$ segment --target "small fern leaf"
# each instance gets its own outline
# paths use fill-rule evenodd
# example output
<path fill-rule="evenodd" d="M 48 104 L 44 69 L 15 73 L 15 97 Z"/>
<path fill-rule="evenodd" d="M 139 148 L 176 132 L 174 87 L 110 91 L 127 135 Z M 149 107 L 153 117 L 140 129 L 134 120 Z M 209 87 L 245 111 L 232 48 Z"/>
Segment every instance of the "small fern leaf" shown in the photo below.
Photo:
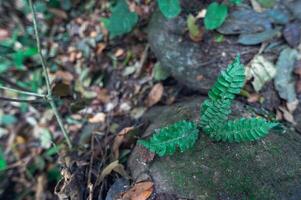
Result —
<path fill-rule="evenodd" d="M 207 100 L 202 104 L 200 116 L 200 125 L 203 129 L 206 134 L 210 135 L 210 133 L 215 132 L 224 126 L 224 125 L 228 118 L 228 116 L 231 112 L 231 104 L 232 100 L 226 99 L 221 99 L 219 100 L 213 101 Z"/>
<path fill-rule="evenodd" d="M 148 150 L 157 154 L 160 156 L 169 155 L 173 155 L 176 150 L 177 146 L 179 148 L 181 152 L 182 152 L 192 147 L 195 143 L 198 137 L 198 130 L 196 124 L 192 122 L 187 121 L 183 120 L 185 121 L 180 121 L 166 127 L 156 130 L 152 137 L 148 140 L 139 140 L 138 143 L 142 145 L 148 149 Z"/>
<path fill-rule="evenodd" d="M 244 65 L 240 63 L 240 57 L 241 56 L 237 55 L 233 62 L 229 65 L 225 71 L 222 71 L 216 82 L 209 92 L 208 95 L 211 100 L 215 100 L 219 99 L 224 98 L 234 99 L 235 95 L 239 93 L 244 84 L 245 78 L 245 74 Z"/>
<path fill-rule="evenodd" d="M 268 134 L 270 129 L 278 125 L 278 123 L 270 122 L 269 122 L 262 118 L 254 118 L 246 119 L 248 118 L 244 118 L 240 119 L 231 121 L 228 121 L 224 127 L 223 127 L 218 131 L 212 134 L 211 133 L 211 138 L 217 141 L 232 142 L 239 142 L 254 141 L 260 138 L 264 137 Z"/>

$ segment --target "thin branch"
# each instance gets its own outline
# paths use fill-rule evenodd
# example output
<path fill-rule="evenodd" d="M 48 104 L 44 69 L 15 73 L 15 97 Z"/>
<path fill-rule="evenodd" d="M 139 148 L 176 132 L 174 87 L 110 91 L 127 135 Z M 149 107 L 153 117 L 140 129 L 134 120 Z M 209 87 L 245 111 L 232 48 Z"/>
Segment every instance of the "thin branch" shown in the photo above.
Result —
<path fill-rule="evenodd" d="M 10 85 L 15 88 L 23 91 L 28 91 L 29 93 L 29 90 L 23 87 L 22 87 L 15 83 L 10 80 L 8 80 L 10 79 L 4 76 L 0 75 L 0 81 L 8 85 Z"/>
<path fill-rule="evenodd" d="M 41 62 L 43 68 L 44 76 L 46 84 L 48 94 L 50 97 L 52 93 L 51 92 L 50 82 L 49 75 L 48 75 L 46 62 L 42 53 L 40 39 L 38 30 L 37 25 L 36 13 L 33 5 L 32 0 L 29 0 L 29 5 L 30 5 L 33 17 L 33 23 L 35 35 L 37 46 L 38 51 Z"/>
<path fill-rule="evenodd" d="M 33 104 L 48 103 L 47 101 L 42 99 L 36 100 L 19 99 L 12 98 L 2 97 L 1 97 L 0 95 L 0 100 L 3 101 L 18 102 L 28 103 Z"/>
<path fill-rule="evenodd" d="M 40 41 L 39 34 L 37 26 L 37 22 L 35 10 L 33 5 L 32 0 L 29 0 L 29 4 L 32 12 L 33 18 L 33 22 L 35 35 L 37 46 L 38 51 L 41 62 L 43 68 L 44 76 L 46 84 L 47 92 L 47 98 L 55 115 L 55 116 L 63 134 L 70 149 L 72 149 L 72 145 L 67 133 L 67 132 L 64 126 L 62 118 L 59 113 L 55 103 L 52 97 L 52 94 L 50 85 L 50 81 L 47 70 L 46 62 L 41 50 L 41 46 Z"/>
<path fill-rule="evenodd" d="M 31 92 L 24 91 L 20 90 L 7 87 L 3 86 L 0 86 L 0 89 L 11 91 L 13 92 L 22 94 L 31 96 L 35 96 L 41 98 L 45 98 L 46 100 L 46 96 L 44 95 Z"/>

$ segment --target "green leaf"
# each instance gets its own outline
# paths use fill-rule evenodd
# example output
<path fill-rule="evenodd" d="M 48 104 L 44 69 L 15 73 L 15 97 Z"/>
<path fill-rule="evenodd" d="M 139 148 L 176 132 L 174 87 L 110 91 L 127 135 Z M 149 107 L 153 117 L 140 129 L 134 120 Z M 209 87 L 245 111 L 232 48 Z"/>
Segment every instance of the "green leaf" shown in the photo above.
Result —
<path fill-rule="evenodd" d="M 116 4 L 112 9 L 112 14 L 110 18 L 103 18 L 101 19 L 105 26 L 108 30 L 111 38 L 122 35 L 131 31 L 138 21 L 138 16 L 135 12 L 131 12 L 128 7 L 127 3 L 123 0 L 118 0 Z"/>
<path fill-rule="evenodd" d="M 240 119 L 231 121 L 228 121 L 223 128 L 215 132 L 216 133 L 211 134 L 211 138 L 217 141 L 232 142 L 241 142 L 254 141 L 267 135 L 270 129 L 278 125 L 278 123 L 269 122 L 264 119 L 260 118 L 251 118 L 249 119 L 244 118 Z"/>
<path fill-rule="evenodd" d="M 266 8 L 270 8 L 274 6 L 276 2 L 276 0 L 256 0 L 262 7 Z"/>
<path fill-rule="evenodd" d="M 13 48 L 3 45 L 0 45 L 0 56 L 2 56 L 16 52 L 13 50 Z"/>
<path fill-rule="evenodd" d="M 176 150 L 177 146 L 179 148 L 181 152 L 182 152 L 192 147 L 195 143 L 198 137 L 198 130 L 196 124 L 192 122 L 186 121 L 180 121 L 173 124 L 163 128 L 156 130 L 152 137 L 148 140 L 141 140 L 137 142 L 142 145 L 151 151 L 159 155 L 160 156 L 169 155 L 173 154 Z"/>
<path fill-rule="evenodd" d="M 153 77 L 155 81 L 161 81 L 167 79 L 169 76 L 170 75 L 168 71 L 166 71 L 166 69 L 162 67 L 160 63 L 158 61 L 154 66 L 153 73 Z"/>
<path fill-rule="evenodd" d="M 229 99 L 220 99 L 215 101 L 207 100 L 202 104 L 200 118 L 200 124 L 206 134 L 210 135 L 211 133 L 216 131 L 220 129 L 224 124 L 228 118 L 228 116 L 231 112 L 231 102 L 233 102 Z"/>
<path fill-rule="evenodd" d="M 46 149 L 50 148 L 50 147 L 52 143 L 52 138 L 51 134 L 49 130 L 45 128 L 43 128 L 40 130 L 39 137 L 41 145 L 41 147 Z"/>
<path fill-rule="evenodd" d="M 263 137 L 267 135 L 270 129 L 278 125 L 279 123 L 269 122 L 262 118 L 254 118 L 248 119 L 244 118 L 232 121 L 228 121 L 228 117 L 231 112 L 231 104 L 235 96 L 235 95 L 239 93 L 244 84 L 245 76 L 244 66 L 240 62 L 239 56 L 237 56 L 232 64 L 228 65 L 227 69 L 221 73 L 217 81 L 209 92 L 208 94 L 209 98 L 203 102 L 201 106 L 200 117 L 200 125 L 206 134 L 212 139 L 217 141 L 232 142 L 236 142 L 253 141 Z"/>
<path fill-rule="evenodd" d="M 38 53 L 37 48 L 27 48 L 24 50 L 19 50 L 15 53 L 13 55 L 13 59 L 17 69 L 23 69 L 23 62 L 24 60 L 33 56 L 37 54 Z"/>
<path fill-rule="evenodd" d="M 11 115 L 3 115 L 1 116 L 0 117 L 0 124 L 3 125 L 7 125 L 5 126 L 11 125 L 17 122 L 17 118 L 15 116 Z"/>
<path fill-rule="evenodd" d="M 242 87 L 243 87 L 245 80 L 245 72 L 244 65 L 240 63 L 240 56 L 237 56 L 232 63 L 228 66 L 226 70 L 222 71 L 213 87 L 209 91 L 208 95 L 211 100 L 215 100 L 225 98 L 234 99 L 235 95 L 240 93 Z"/>
<path fill-rule="evenodd" d="M 215 2 L 213 2 L 208 6 L 206 14 L 204 21 L 205 27 L 208 30 L 213 30 L 220 27 L 222 25 L 226 18 L 228 14 L 228 7 L 224 4 L 219 4 Z"/>
<path fill-rule="evenodd" d="M 170 19 L 175 17 L 179 15 L 181 11 L 180 1 L 178 0 L 157 0 L 159 7 L 160 10 L 166 18 Z"/>
<path fill-rule="evenodd" d="M 192 15 L 190 14 L 187 19 L 187 25 L 189 33 L 192 38 L 196 38 L 199 37 L 200 33 L 201 35 L 200 30 L 197 24 L 196 23 L 197 19 Z"/>
<path fill-rule="evenodd" d="M 236 5 L 240 5 L 242 2 L 242 0 L 229 0 L 229 2 Z"/>
<path fill-rule="evenodd" d="M 7 167 L 7 163 L 5 159 L 5 156 L 3 152 L 2 148 L 0 148 L 0 171 L 5 170 Z"/>

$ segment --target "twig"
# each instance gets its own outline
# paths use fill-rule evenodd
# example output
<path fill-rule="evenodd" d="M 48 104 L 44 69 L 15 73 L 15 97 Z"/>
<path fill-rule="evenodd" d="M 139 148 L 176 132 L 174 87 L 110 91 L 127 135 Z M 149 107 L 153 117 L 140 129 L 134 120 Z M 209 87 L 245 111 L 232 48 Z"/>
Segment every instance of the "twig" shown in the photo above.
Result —
<path fill-rule="evenodd" d="M 24 91 L 20 90 L 7 87 L 3 86 L 0 86 L 0 89 L 11 91 L 17 93 L 23 94 L 25 95 L 34 96 L 42 98 L 46 98 L 46 96 L 44 95 L 31 92 Z"/>
<path fill-rule="evenodd" d="M 21 102 L 33 104 L 46 103 L 47 103 L 47 100 L 45 99 L 32 100 L 22 99 L 17 99 L 13 98 L 1 97 L 0 95 L 0 100 L 4 101 L 17 102 Z"/>
<path fill-rule="evenodd" d="M 33 17 L 33 23 L 35 35 L 37 46 L 38 52 L 41 62 L 43 68 L 45 83 L 46 81 L 47 94 L 47 98 L 49 102 L 57 120 L 62 132 L 69 147 L 69 149 L 72 149 L 72 145 L 66 130 L 63 123 L 62 119 L 59 113 L 55 103 L 52 97 L 52 94 L 50 84 L 50 80 L 48 75 L 46 62 L 41 50 L 41 47 L 39 35 L 37 25 L 36 13 L 33 5 L 32 0 L 29 0 L 29 5 L 31 9 Z"/>
<path fill-rule="evenodd" d="M 89 166 L 88 179 L 87 185 L 89 193 L 89 195 L 88 200 L 92 200 L 93 198 L 93 189 L 94 187 L 91 181 L 92 172 L 94 157 L 94 137 L 95 135 L 94 130 L 91 136 L 91 154 Z"/>
<path fill-rule="evenodd" d="M 0 75 L 0 81 L 4 82 L 5 84 L 10 85 L 15 88 L 23 91 L 28 91 L 29 93 L 29 90 L 23 87 L 22 87 L 8 79 L 7 77 Z"/>
<path fill-rule="evenodd" d="M 140 61 L 135 74 L 134 75 L 135 78 L 138 78 L 140 75 L 144 65 L 147 59 L 148 55 L 148 51 L 150 47 L 150 46 L 151 45 L 147 44 L 144 50 L 140 59 Z"/>

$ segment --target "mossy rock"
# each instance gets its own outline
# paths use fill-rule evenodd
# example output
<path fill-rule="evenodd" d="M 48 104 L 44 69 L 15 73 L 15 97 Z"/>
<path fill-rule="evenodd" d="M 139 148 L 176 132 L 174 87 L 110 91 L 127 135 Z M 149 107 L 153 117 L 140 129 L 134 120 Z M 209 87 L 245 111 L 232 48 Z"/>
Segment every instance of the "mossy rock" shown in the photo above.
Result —
<path fill-rule="evenodd" d="M 184 153 L 176 153 L 175 155 L 161 158 L 156 157 L 153 161 L 147 162 L 149 155 L 145 149 L 139 145 L 136 146 L 129 160 L 128 165 L 132 173 L 133 178 L 137 181 L 148 179 L 152 179 L 155 184 L 156 193 L 167 193 L 176 195 L 178 198 L 199 199 L 215 199 L 228 200 L 253 199 L 268 200 L 275 199 L 296 200 L 301 198 L 301 136 L 293 130 L 287 128 L 286 133 L 280 133 L 273 131 L 265 138 L 256 142 L 240 143 L 234 143 L 212 142 L 202 131 L 194 148 Z M 151 123 L 143 136 L 146 137 L 150 135 L 155 128 L 162 127 L 181 119 L 197 120 L 199 113 L 199 108 L 202 98 L 196 98 L 173 106 L 159 107 L 153 109 L 149 111 L 146 117 Z M 236 102 L 233 107 L 233 112 L 232 117 L 241 116 L 247 117 L 255 115 L 253 110 L 243 105 L 242 103 Z"/>

